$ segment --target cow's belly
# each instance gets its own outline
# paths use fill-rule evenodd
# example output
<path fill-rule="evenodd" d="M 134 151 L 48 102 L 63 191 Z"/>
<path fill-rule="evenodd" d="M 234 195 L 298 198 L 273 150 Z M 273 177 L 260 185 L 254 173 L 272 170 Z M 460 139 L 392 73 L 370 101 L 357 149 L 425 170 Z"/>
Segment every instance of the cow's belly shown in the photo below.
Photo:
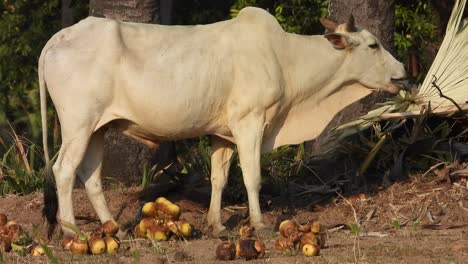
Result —
<path fill-rule="evenodd" d="M 123 133 L 133 137 L 154 141 L 160 141 L 175 140 L 198 137 L 203 135 L 216 134 L 226 136 L 232 135 L 225 119 L 222 109 L 213 106 L 209 107 L 197 106 L 178 105 L 175 99 L 167 102 L 170 104 L 163 104 L 160 100 L 156 100 L 155 104 L 160 103 L 158 107 L 153 104 L 148 106 L 142 103 L 137 105 L 122 107 L 117 107 L 109 112 L 112 116 L 108 125 L 115 127 Z"/>

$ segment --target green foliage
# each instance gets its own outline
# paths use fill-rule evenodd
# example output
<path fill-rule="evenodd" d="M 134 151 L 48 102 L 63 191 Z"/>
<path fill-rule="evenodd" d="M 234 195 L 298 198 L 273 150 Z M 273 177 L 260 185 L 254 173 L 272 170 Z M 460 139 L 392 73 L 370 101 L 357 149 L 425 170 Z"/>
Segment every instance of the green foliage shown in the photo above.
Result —
<path fill-rule="evenodd" d="M 0 33 L 0 79 L 0 126 L 5 125 L 8 120 L 18 131 L 25 131 L 34 142 L 40 138 L 40 118 L 37 76 L 37 60 L 43 46 L 53 33 L 59 29 L 60 23 L 59 1 L 28 0 L 6 0 L 0 2 Z"/>
<path fill-rule="evenodd" d="M 1 156 L 0 165 L 0 196 L 8 193 L 27 194 L 42 188 L 43 178 L 43 170 L 36 170 L 33 165 L 37 162 L 37 156 L 42 157 L 42 154 L 38 146 L 24 138 L 21 138 L 12 131 L 12 139 L 8 141 L 12 145 L 0 144 L 0 153 L 5 153 Z M 0 142 L 2 142 L 1 137 Z"/>
<path fill-rule="evenodd" d="M 241 9 L 247 6 L 253 6 L 260 7 L 265 9 L 275 16 L 284 29 L 288 32 L 300 34 L 319 34 L 323 32 L 323 27 L 319 24 L 319 19 L 326 16 L 328 11 L 328 0 L 281 0 L 277 1 L 259 0 L 237 0 L 231 8 L 230 16 L 235 17 Z"/>
<path fill-rule="evenodd" d="M 398 1 L 402 3 L 396 5 L 395 10 L 395 39 L 394 43 L 397 56 L 403 61 L 409 61 L 411 56 L 420 58 L 422 66 L 421 65 L 409 66 L 414 67 L 423 68 L 414 74 L 419 76 L 414 76 L 419 81 L 423 79 L 424 75 L 431 63 L 432 57 L 430 54 L 421 55 L 427 51 L 427 49 L 433 46 L 436 39 L 436 28 L 434 11 L 430 2 L 418 0 L 420 1 Z M 413 61 L 412 63 L 417 63 Z"/>

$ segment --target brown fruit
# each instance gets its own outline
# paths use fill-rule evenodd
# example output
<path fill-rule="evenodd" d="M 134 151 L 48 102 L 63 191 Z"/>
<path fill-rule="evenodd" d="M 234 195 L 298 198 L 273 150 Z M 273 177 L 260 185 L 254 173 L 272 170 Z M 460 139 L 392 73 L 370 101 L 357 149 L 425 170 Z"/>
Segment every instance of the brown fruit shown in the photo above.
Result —
<path fill-rule="evenodd" d="M 140 222 L 139 227 L 142 233 L 146 235 L 147 231 L 153 228 L 156 224 L 156 222 L 154 218 L 146 217 L 147 218 L 143 218 Z"/>
<path fill-rule="evenodd" d="M 40 256 L 45 255 L 45 251 L 43 247 L 40 245 L 35 245 L 31 250 L 31 255 L 34 256 Z"/>
<path fill-rule="evenodd" d="M 275 248 L 278 250 L 282 251 L 289 250 L 294 248 L 294 244 L 291 240 L 290 238 L 280 237 L 278 237 L 275 242 Z"/>
<path fill-rule="evenodd" d="M 120 242 L 117 238 L 110 236 L 105 236 L 104 239 L 106 244 L 107 254 L 113 254 L 117 253 L 120 247 Z"/>
<path fill-rule="evenodd" d="M 309 220 L 307 223 L 299 225 L 298 227 L 298 231 L 305 233 L 309 232 L 311 231 L 312 223 L 313 225 L 313 220 Z"/>
<path fill-rule="evenodd" d="M 180 235 L 178 227 L 177 223 L 171 220 L 168 220 L 166 223 L 166 227 L 174 234 L 178 236 Z"/>
<path fill-rule="evenodd" d="M 304 233 L 306 234 L 302 235 L 300 242 L 301 242 L 301 246 L 303 246 L 307 244 L 316 245 L 320 244 L 319 243 L 317 236 L 314 233 L 310 232 L 308 233 Z"/>
<path fill-rule="evenodd" d="M 88 254 L 89 250 L 89 248 L 88 244 L 86 240 L 82 240 L 77 237 L 76 237 L 71 244 L 70 249 L 70 250 L 74 256 L 75 255 L 82 256 Z"/>
<path fill-rule="evenodd" d="M 0 251 L 3 252 L 9 252 L 11 249 L 11 239 L 9 237 L 5 236 L 0 236 Z"/>
<path fill-rule="evenodd" d="M 253 236 L 254 228 L 255 227 L 251 227 L 248 225 L 242 225 L 239 230 L 239 234 L 242 239 L 247 238 L 249 238 Z"/>
<path fill-rule="evenodd" d="M 225 261 L 234 259 L 236 255 L 236 246 L 235 244 L 231 242 L 225 241 L 218 245 L 216 249 L 216 258 L 219 260 L 225 260 Z"/>
<path fill-rule="evenodd" d="M 311 232 L 312 232 L 316 234 L 320 233 L 321 229 L 321 225 L 319 221 L 314 221 L 312 224 L 311 228 Z"/>
<path fill-rule="evenodd" d="M 304 255 L 308 257 L 313 256 L 317 256 L 319 255 L 320 249 L 318 245 L 315 245 L 307 244 L 303 246 L 302 251 Z"/>
<path fill-rule="evenodd" d="M 63 250 L 67 251 L 71 250 L 71 245 L 74 239 L 73 237 L 64 237 L 62 240 L 61 245 Z"/>
<path fill-rule="evenodd" d="M 105 222 L 102 227 L 104 234 L 105 234 L 109 236 L 114 236 L 118 233 L 119 229 L 119 225 L 118 224 L 115 220 L 112 219 Z"/>
<path fill-rule="evenodd" d="M 294 233 L 298 232 L 297 231 L 297 225 L 294 221 L 290 220 L 284 220 L 286 221 L 281 222 L 279 226 L 279 230 L 281 235 L 284 237 L 288 237 Z"/>
<path fill-rule="evenodd" d="M 145 217 L 155 217 L 157 213 L 157 207 L 156 203 L 152 202 L 148 202 L 144 204 L 142 208 L 142 215 Z"/>
<path fill-rule="evenodd" d="M 139 224 L 135 226 L 133 230 L 134 236 L 137 238 L 146 238 L 146 234 L 142 231 L 141 230 L 140 226 Z"/>
<path fill-rule="evenodd" d="M 17 239 L 20 235 L 22 231 L 22 227 L 15 223 L 16 222 L 11 221 L 9 222 L 14 222 L 9 225 L 5 225 L 5 227 L 7 231 L 7 235 L 12 241 Z"/>
<path fill-rule="evenodd" d="M 3 213 L 0 213 L 0 228 L 4 226 L 8 221 L 7 215 Z"/>
<path fill-rule="evenodd" d="M 265 247 L 263 243 L 263 242 L 257 240 L 249 239 L 242 239 L 237 242 L 236 247 L 236 255 L 243 258 L 247 260 L 256 259 L 264 255 L 265 251 Z"/>
<path fill-rule="evenodd" d="M 100 237 L 92 237 L 89 242 L 89 246 L 90 250 L 93 255 L 99 255 L 105 253 L 107 250 L 106 242 L 105 242 L 104 238 Z"/>

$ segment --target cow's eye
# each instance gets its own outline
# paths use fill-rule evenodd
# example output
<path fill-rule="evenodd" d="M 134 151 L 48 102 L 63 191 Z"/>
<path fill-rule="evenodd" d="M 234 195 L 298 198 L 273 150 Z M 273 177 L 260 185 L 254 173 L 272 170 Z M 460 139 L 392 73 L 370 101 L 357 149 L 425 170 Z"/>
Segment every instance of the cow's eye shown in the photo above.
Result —
<path fill-rule="evenodd" d="M 369 48 L 374 49 L 376 49 L 380 46 L 376 43 L 372 44 L 371 45 L 370 43 Z"/>

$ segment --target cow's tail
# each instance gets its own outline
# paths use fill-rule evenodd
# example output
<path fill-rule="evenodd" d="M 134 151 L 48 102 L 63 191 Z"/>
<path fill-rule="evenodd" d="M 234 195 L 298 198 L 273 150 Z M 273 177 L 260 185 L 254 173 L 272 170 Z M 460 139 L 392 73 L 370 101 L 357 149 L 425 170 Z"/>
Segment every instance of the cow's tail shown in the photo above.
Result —
<path fill-rule="evenodd" d="M 45 55 L 50 47 L 50 40 L 43 49 L 38 62 L 38 75 L 40 94 L 41 115 L 43 146 L 45 161 L 44 181 L 43 186 L 44 190 L 44 206 L 42 211 L 43 217 L 47 218 L 48 226 L 48 236 L 50 239 L 57 225 L 57 220 L 58 202 L 56 190 L 56 186 L 52 169 L 52 164 L 50 160 L 48 148 L 47 112 L 47 94 L 45 78 L 44 77 Z"/>

